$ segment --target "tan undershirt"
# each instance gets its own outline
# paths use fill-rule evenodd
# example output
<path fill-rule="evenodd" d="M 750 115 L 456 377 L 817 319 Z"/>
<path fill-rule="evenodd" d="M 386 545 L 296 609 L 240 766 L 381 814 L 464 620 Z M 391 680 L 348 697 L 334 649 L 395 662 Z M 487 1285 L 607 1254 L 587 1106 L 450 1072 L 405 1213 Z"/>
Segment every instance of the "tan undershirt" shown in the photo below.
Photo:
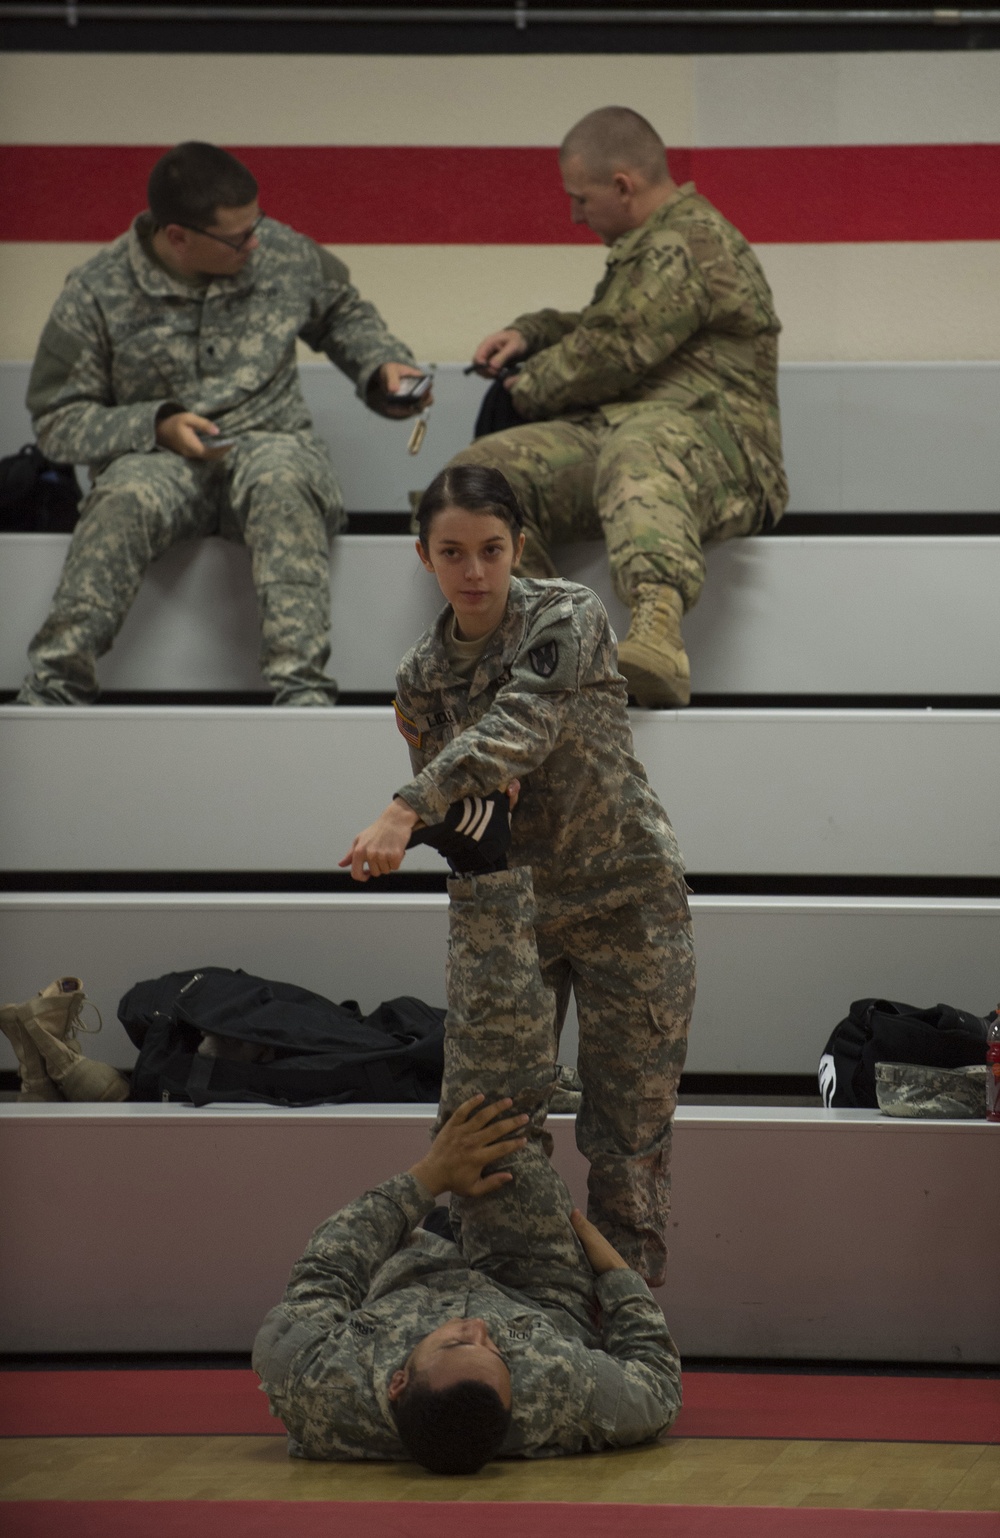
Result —
<path fill-rule="evenodd" d="M 445 652 L 452 671 L 456 676 L 465 679 L 471 679 L 486 648 L 499 626 L 496 627 L 484 636 L 473 640 L 460 640 L 456 634 L 456 618 L 453 613 L 444 629 L 443 640 Z"/>

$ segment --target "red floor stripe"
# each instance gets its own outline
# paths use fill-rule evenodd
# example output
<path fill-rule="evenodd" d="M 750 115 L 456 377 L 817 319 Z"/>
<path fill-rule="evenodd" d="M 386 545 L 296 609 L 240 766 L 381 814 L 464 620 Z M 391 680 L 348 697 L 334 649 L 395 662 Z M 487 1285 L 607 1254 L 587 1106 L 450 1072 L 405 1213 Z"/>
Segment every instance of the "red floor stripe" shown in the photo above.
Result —
<path fill-rule="evenodd" d="M 256 146 L 234 149 L 259 178 L 263 208 L 323 242 L 393 244 L 565 244 L 596 239 L 586 230 L 572 226 L 553 148 Z M 751 241 L 789 243 L 971 240 L 1000 239 L 1000 144 L 954 144 L 671 149 L 671 165 L 677 180 L 693 179 Z M 144 205 L 146 177 L 162 149 L 148 146 L 12 145 L 0 147 L 0 241 L 105 241 L 117 236 Z"/>
<path fill-rule="evenodd" d="M 626 1529 L 630 1538 L 998 1538 L 1000 1518 L 991 1513 L 759 1507 L 600 1505 L 557 1503 L 382 1502 L 106 1501 L 84 1502 L 8 1502 L 0 1508 L 8 1538 L 272 1538 L 352 1538 L 360 1532 L 379 1538 L 439 1538 L 443 1534 L 474 1534 L 476 1538 L 608 1538 L 617 1529 Z"/>
<path fill-rule="evenodd" d="M 685 1376 L 685 1404 L 673 1434 L 698 1438 L 710 1437 L 1000 1443 L 1000 1380 L 938 1378 L 688 1372 Z M 0 1436 L 219 1435 L 281 1435 L 284 1427 L 269 1415 L 266 1400 L 250 1370 L 151 1370 L 125 1371 L 0 1372 Z"/>

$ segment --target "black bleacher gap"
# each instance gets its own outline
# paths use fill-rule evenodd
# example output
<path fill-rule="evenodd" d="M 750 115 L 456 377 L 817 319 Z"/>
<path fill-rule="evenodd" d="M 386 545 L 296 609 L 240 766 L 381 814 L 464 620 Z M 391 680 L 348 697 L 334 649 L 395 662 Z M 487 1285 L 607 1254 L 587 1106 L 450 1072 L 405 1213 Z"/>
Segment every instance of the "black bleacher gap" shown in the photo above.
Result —
<path fill-rule="evenodd" d="M 8 51 L 175 53 L 249 53 L 394 55 L 731 54 L 913 51 L 1000 48 L 1000 30 L 988 12 L 984 20 L 973 11 L 969 19 L 943 11 L 950 24 L 864 22 L 849 10 L 843 20 L 818 24 L 793 20 L 764 24 L 739 21 L 613 24 L 605 21 L 571 25 L 542 22 L 531 15 L 536 0 L 527 3 L 524 27 L 515 26 L 514 3 L 509 4 L 509 20 L 464 23 L 445 19 L 426 25 L 397 18 L 390 26 L 376 21 L 236 20 L 152 20 L 91 18 L 85 1 L 78 25 L 68 27 L 65 7 L 46 18 L 20 17 L 1 5 L 2 45 Z M 658 0 L 633 0 L 633 8 L 661 9 Z M 580 9 L 609 10 L 608 2 L 586 5 L 573 1 Z"/>
<path fill-rule="evenodd" d="M 346 871 L 296 871 L 52 871 L 0 871 L 0 892 L 182 892 L 194 894 L 239 892 L 300 894 L 349 893 L 362 899 L 369 895 L 374 901 L 385 893 L 445 893 L 447 872 L 401 872 L 364 883 L 356 883 Z M 796 897 L 794 896 L 1000 899 L 1000 876 L 963 875 L 791 874 L 701 873 L 688 871 L 685 877 L 695 896 L 710 895 Z"/>

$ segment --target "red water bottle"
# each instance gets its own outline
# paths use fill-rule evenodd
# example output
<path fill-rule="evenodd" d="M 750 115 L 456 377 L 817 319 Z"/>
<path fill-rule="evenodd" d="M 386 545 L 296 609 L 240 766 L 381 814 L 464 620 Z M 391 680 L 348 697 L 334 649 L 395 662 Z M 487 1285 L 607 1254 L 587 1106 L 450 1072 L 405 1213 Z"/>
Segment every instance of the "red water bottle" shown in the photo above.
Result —
<path fill-rule="evenodd" d="M 1000 1008 L 988 1028 L 986 1057 L 987 1069 L 986 1092 L 986 1118 L 988 1122 L 1000 1123 Z"/>

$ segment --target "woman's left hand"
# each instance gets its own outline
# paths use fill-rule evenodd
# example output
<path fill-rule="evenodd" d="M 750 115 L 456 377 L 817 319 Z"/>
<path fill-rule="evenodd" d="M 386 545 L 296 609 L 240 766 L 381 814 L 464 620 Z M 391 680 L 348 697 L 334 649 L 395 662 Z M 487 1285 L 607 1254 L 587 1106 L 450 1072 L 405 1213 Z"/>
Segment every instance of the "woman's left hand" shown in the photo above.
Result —
<path fill-rule="evenodd" d="M 398 870 L 403 860 L 410 834 L 420 820 L 417 813 L 398 797 L 389 805 L 372 825 L 356 836 L 349 851 L 339 863 L 340 869 L 350 866 L 352 879 L 361 882 Z"/>

